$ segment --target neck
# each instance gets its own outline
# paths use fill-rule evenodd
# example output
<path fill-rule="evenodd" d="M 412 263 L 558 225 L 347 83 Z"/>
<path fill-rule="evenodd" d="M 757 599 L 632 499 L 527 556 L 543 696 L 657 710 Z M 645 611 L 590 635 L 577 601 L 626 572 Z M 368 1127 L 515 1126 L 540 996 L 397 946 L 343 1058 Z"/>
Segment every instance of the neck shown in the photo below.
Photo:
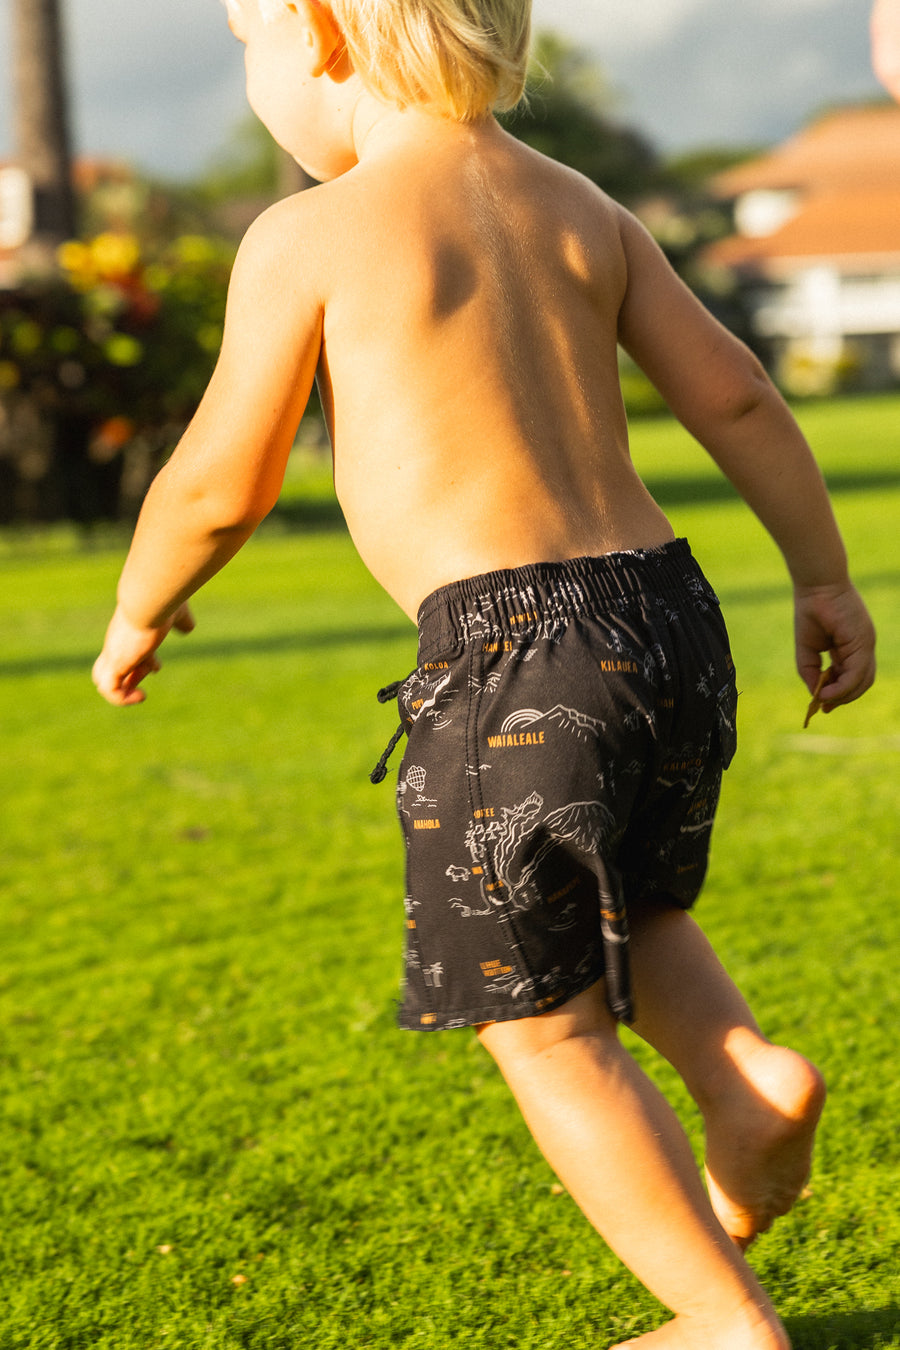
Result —
<path fill-rule="evenodd" d="M 427 143 L 443 142 L 482 137 L 486 131 L 498 130 L 493 117 L 488 116 L 474 123 L 461 123 L 435 113 L 415 108 L 400 109 L 383 103 L 364 90 L 360 95 L 353 112 L 352 135 L 358 161 L 363 162 L 397 150 L 407 145 L 422 146 Z"/>

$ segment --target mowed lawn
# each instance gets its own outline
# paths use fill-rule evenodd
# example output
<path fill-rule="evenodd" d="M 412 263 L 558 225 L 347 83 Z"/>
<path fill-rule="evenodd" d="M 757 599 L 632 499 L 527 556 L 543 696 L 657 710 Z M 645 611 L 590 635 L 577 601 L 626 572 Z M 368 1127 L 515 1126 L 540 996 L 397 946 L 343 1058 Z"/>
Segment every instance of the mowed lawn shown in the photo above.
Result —
<path fill-rule="evenodd" d="M 421 1036 L 394 1030 L 403 924 L 402 850 L 389 781 L 376 789 L 367 776 L 396 723 L 374 694 L 414 665 L 413 629 L 365 573 L 322 492 L 322 477 L 303 469 L 288 482 L 283 509 L 196 602 L 197 633 L 170 646 L 143 708 L 113 711 L 95 696 L 88 675 L 110 608 L 123 547 L 81 547 L 64 533 L 0 539 L 0 928 L 4 947 L 0 973 L 0 1349 L 208 1347 L 595 1350 L 658 1324 L 662 1311 L 603 1247 L 539 1158 L 495 1069 L 468 1032 Z M 800 410 L 832 487 L 859 581 L 881 628 L 881 680 L 863 702 L 802 727 L 807 697 L 792 668 L 789 589 L 775 548 L 694 445 L 667 419 L 634 425 L 635 459 L 720 590 L 739 669 L 741 750 L 727 778 L 701 920 L 773 1038 L 786 1038 L 822 1065 L 832 1089 L 809 1197 L 756 1246 L 751 1259 L 786 1317 L 797 1350 L 900 1347 L 898 773 L 900 762 L 898 397 L 814 405 Z M 668 1067 L 635 1048 L 677 1107 L 699 1151 L 698 1119 Z"/>

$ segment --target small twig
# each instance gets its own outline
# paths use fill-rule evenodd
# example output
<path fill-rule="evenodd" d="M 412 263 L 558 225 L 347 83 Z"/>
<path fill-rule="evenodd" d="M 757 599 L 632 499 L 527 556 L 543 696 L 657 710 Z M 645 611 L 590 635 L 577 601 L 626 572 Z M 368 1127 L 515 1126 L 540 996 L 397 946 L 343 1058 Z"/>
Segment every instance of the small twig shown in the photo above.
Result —
<path fill-rule="evenodd" d="M 819 695 L 831 676 L 831 670 L 821 672 L 808 707 L 803 726 L 806 729 L 814 715 L 821 709 L 822 705 Z"/>

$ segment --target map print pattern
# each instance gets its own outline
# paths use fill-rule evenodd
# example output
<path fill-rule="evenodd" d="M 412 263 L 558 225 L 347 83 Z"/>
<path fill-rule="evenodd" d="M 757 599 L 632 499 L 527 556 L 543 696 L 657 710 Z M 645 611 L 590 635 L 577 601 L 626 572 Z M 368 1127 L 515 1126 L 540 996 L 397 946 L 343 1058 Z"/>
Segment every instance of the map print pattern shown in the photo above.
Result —
<path fill-rule="evenodd" d="M 734 752 L 736 695 L 732 662 L 717 600 L 682 540 L 661 549 L 532 567 L 476 578 L 439 592 L 420 620 L 419 666 L 400 688 L 399 705 L 408 740 L 398 776 L 397 807 L 407 846 L 406 962 L 401 1026 L 438 1029 L 529 1015 L 554 1007 L 602 978 L 613 1015 L 628 1021 L 634 1017 L 628 956 L 628 910 L 655 895 L 687 908 L 694 902 L 703 881 L 722 772 Z"/>

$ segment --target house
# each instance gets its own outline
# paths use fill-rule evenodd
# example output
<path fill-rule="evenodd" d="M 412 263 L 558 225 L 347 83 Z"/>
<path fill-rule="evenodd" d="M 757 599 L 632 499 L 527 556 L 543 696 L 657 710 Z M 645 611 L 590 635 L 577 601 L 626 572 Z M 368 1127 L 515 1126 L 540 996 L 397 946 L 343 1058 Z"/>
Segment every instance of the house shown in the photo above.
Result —
<path fill-rule="evenodd" d="M 0 288 L 12 285 L 18 274 L 17 260 L 21 249 L 31 235 L 33 224 L 32 193 L 27 175 L 17 165 L 0 163 Z"/>
<path fill-rule="evenodd" d="M 788 389 L 797 393 L 826 393 L 838 387 L 879 388 L 900 384 L 900 106 L 890 104 L 832 110 L 770 152 L 718 175 L 711 184 L 714 193 L 733 202 L 736 233 L 712 245 L 706 252 L 706 264 L 729 272 L 737 281 L 748 310 L 751 328 L 765 357 Z"/>

